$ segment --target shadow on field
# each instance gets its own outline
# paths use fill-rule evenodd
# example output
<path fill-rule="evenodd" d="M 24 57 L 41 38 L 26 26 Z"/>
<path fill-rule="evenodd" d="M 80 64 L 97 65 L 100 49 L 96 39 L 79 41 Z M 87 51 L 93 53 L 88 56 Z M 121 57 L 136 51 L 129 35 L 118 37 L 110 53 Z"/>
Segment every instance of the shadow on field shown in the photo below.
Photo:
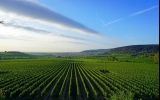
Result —
<path fill-rule="evenodd" d="M 9 71 L 0 71 L 0 74 L 5 74 L 9 73 Z"/>
<path fill-rule="evenodd" d="M 107 70 L 101 70 L 99 71 L 106 74 L 107 73 L 111 73 Z"/>

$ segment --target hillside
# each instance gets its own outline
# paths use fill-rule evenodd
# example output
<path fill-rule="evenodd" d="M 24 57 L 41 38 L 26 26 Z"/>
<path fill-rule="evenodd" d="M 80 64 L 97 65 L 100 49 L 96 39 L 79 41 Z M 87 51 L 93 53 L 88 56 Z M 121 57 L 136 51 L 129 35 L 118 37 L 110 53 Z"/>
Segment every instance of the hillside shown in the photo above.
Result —
<path fill-rule="evenodd" d="M 120 47 L 114 48 L 107 51 L 107 52 L 114 53 L 158 53 L 159 51 L 159 44 L 156 44 L 152 45 L 135 45 Z"/>
<path fill-rule="evenodd" d="M 108 51 L 110 49 L 97 49 L 93 50 L 86 50 L 79 52 L 82 53 L 91 54 L 102 53 Z"/>
<path fill-rule="evenodd" d="M 9 52 L 6 51 L 4 52 L 0 52 L 0 59 L 13 59 L 17 58 L 15 59 L 28 58 L 33 58 L 34 56 L 21 52 L 15 51 L 7 51 Z"/>

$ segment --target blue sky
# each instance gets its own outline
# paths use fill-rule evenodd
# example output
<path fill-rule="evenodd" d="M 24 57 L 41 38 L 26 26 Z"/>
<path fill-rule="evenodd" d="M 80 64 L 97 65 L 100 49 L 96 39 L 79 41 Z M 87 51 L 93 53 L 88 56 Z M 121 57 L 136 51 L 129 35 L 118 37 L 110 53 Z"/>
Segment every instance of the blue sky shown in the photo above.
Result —
<path fill-rule="evenodd" d="M 0 24 L 0 51 L 12 51 L 35 52 L 78 52 L 83 50 L 94 49 L 104 49 L 130 45 L 147 44 L 159 44 L 159 5 L 158 0 L 66 0 L 68 1 L 60 0 L 0 0 L 0 20 L 4 21 L 4 24 Z"/>

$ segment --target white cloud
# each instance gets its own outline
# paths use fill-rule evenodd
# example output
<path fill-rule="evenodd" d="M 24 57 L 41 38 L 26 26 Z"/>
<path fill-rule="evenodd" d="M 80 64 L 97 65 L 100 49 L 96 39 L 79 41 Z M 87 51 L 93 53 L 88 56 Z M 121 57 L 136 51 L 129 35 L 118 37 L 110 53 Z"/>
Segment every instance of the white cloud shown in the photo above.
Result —
<path fill-rule="evenodd" d="M 97 36 L 101 35 L 100 33 L 93 29 L 89 28 L 86 26 L 65 16 L 62 15 L 55 11 L 35 1 L 27 0 L 0 0 L 0 7 L 1 11 L 9 13 L 17 14 L 15 15 L 26 17 L 37 20 L 46 22 L 51 24 L 62 29 L 68 29 L 79 33 L 83 33 L 93 35 L 97 35 Z"/>
<path fill-rule="evenodd" d="M 91 35 L 102 36 L 101 34 L 96 31 L 85 26 L 62 15 L 61 15 L 54 11 L 40 4 L 35 1 L 34 2 L 30 0 L 0 0 L 0 20 L 4 20 L 4 24 L 0 24 L 0 51 L 5 51 L 3 50 L 12 51 L 23 51 L 54 52 L 58 51 L 60 52 L 64 51 L 62 52 L 71 51 L 69 52 L 80 51 L 86 49 L 96 49 L 108 47 L 112 47 L 115 44 L 121 43 L 119 41 L 115 43 L 116 39 L 112 39 L 109 37 L 98 37 L 87 36 L 83 34 L 77 34 L 78 32 L 83 33 L 89 34 Z M 120 19 L 116 20 L 109 23 L 108 24 L 108 25 L 119 21 L 124 19 Z M 31 8 L 32 9 L 28 9 L 28 7 Z M 18 6 L 15 5 L 18 4 Z"/>

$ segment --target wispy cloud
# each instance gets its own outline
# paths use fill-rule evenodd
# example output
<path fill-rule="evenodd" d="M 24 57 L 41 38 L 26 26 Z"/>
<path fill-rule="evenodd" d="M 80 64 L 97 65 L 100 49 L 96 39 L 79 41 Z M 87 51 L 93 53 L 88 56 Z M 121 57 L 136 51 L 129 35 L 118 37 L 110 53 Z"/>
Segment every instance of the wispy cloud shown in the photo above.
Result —
<path fill-rule="evenodd" d="M 136 16 L 140 14 L 144 13 L 148 11 L 159 7 L 160 6 L 153 6 L 151 7 L 140 11 L 130 14 L 129 17 L 131 17 Z"/>
<path fill-rule="evenodd" d="M 32 39 L 28 38 L 22 38 L 22 36 L 20 37 L 15 36 L 11 35 L 13 36 L 8 36 L 0 35 L 0 39 L 12 39 L 16 40 L 29 41 L 34 41 Z"/>
<path fill-rule="evenodd" d="M 83 45 L 87 43 L 77 42 L 67 41 L 63 41 L 65 42 L 75 44 L 82 44 Z"/>
<path fill-rule="evenodd" d="M 26 0 L 0 0 L 0 10 L 9 13 L 13 13 L 19 15 L 17 16 L 21 16 L 31 18 L 37 20 L 46 22 L 51 24 L 56 27 L 58 27 L 64 29 L 68 29 L 79 33 L 83 33 L 87 34 L 100 36 L 101 34 L 99 32 L 84 25 L 79 22 L 78 22 L 67 17 L 41 4 L 36 1 Z"/>
<path fill-rule="evenodd" d="M 86 40 L 86 39 L 78 37 L 71 36 L 62 34 L 62 33 L 55 31 L 54 32 L 42 29 L 35 28 L 27 26 L 17 25 L 11 22 L 7 23 L 5 23 L 4 26 L 6 26 L 16 28 L 21 29 L 32 32 L 43 34 L 49 34 L 53 36 L 57 36 L 71 39 L 80 40 Z"/>
<path fill-rule="evenodd" d="M 102 23 L 103 25 L 108 26 L 109 25 L 117 22 L 125 19 L 126 18 L 122 18 L 115 20 L 108 23 L 104 23 L 102 20 Z"/>

